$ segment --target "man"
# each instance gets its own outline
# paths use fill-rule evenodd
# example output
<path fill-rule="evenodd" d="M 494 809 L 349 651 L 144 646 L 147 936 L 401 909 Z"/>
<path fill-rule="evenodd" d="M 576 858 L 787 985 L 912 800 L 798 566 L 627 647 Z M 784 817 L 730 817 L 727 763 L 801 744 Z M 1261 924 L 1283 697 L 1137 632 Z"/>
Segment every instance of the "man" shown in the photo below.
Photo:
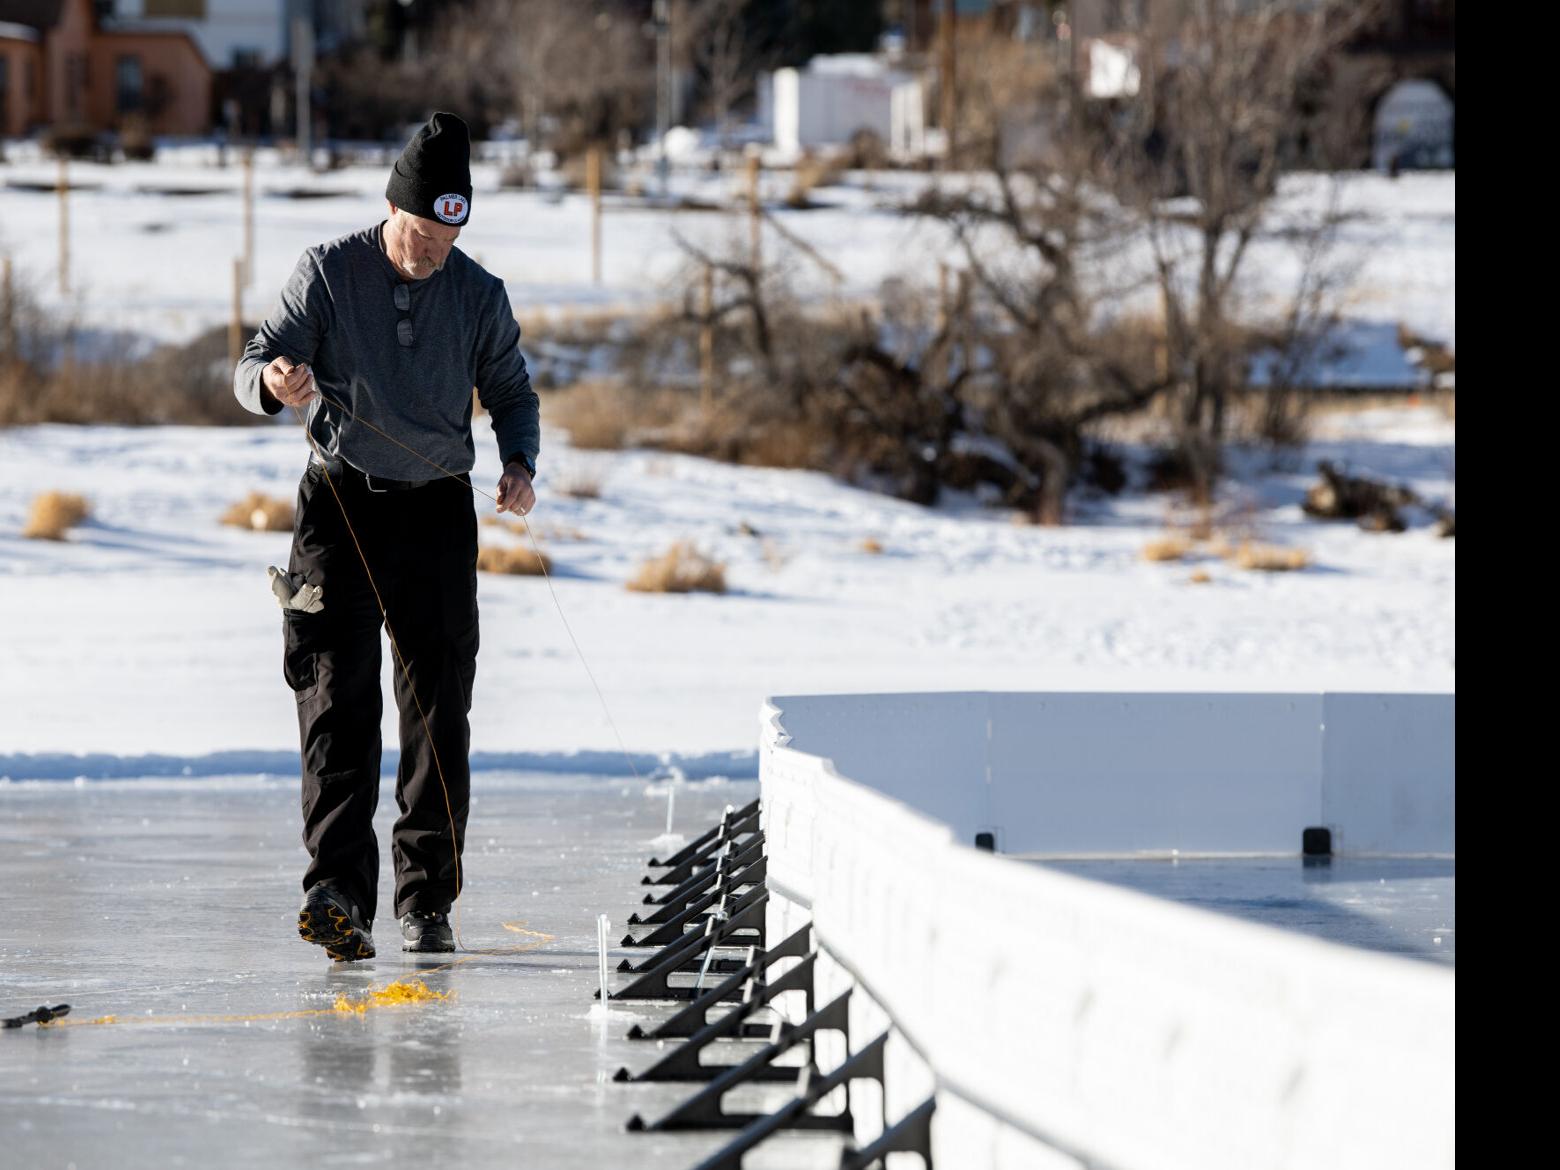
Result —
<path fill-rule="evenodd" d="M 490 416 L 505 466 L 497 488 L 498 511 L 530 512 L 539 440 L 538 401 L 518 347 L 519 331 L 502 282 L 453 247 L 471 212 L 470 137 L 462 119 L 439 111 L 414 136 L 395 165 L 386 189 L 388 217 L 375 226 L 307 250 L 235 371 L 235 393 L 246 409 L 270 414 L 306 406 L 312 458 L 299 488 L 289 572 L 271 571 L 284 611 L 284 675 L 297 700 L 302 756 L 304 838 L 309 854 L 298 932 L 340 962 L 373 957 L 379 846 L 370 823 L 377 804 L 381 752 L 380 627 L 386 620 L 400 661 L 393 662 L 401 748 L 396 794 L 400 814 L 394 826 L 395 906 L 406 951 L 453 951 L 448 913 L 462 885 L 459 862 L 469 802 L 469 717 L 478 644 L 476 519 L 468 474 L 473 465 L 472 388 Z"/>

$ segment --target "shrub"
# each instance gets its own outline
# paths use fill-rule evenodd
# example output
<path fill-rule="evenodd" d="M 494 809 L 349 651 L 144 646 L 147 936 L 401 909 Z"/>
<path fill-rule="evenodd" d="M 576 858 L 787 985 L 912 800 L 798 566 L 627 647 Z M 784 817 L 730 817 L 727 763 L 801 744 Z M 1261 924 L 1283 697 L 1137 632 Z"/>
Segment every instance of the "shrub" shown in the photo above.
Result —
<path fill-rule="evenodd" d="M 739 465 L 808 470 L 829 470 L 844 443 L 841 427 L 831 427 L 826 419 L 790 414 L 760 403 L 733 399 L 718 403 L 707 416 L 690 409 L 681 421 L 647 436 L 648 444 L 662 450 L 703 457 Z"/>
<path fill-rule="evenodd" d="M 222 524 L 256 531 L 279 532 L 292 531 L 294 521 L 292 504 L 288 501 L 252 491 L 225 511 L 219 520 Z"/>
<path fill-rule="evenodd" d="M 121 126 L 119 136 L 120 149 L 127 160 L 150 161 L 156 156 L 156 146 L 145 115 L 132 114 L 125 117 Z"/>
<path fill-rule="evenodd" d="M 495 546 L 482 546 L 478 554 L 478 570 L 485 572 L 509 575 L 540 576 L 551 571 L 552 563 L 546 555 L 524 546 L 501 547 Z"/>
<path fill-rule="evenodd" d="M 810 153 L 797 161 L 794 169 L 791 188 L 784 200 L 785 206 L 793 210 L 804 210 L 818 206 L 811 196 L 816 188 L 837 184 L 841 178 L 844 170 L 841 158 Z"/>
<path fill-rule="evenodd" d="M 25 538 L 63 541 L 67 531 L 87 518 L 90 513 L 90 505 L 84 497 L 76 494 L 52 491 L 40 494 L 32 501 L 27 522 L 22 533 Z"/>
<path fill-rule="evenodd" d="M 890 161 L 888 149 L 881 135 L 870 129 L 864 127 L 856 130 L 850 137 L 842 162 L 848 169 L 863 170 L 874 170 L 883 169 L 888 166 Z"/>
<path fill-rule="evenodd" d="M 45 151 L 58 157 L 107 160 L 103 140 L 99 133 L 88 124 L 81 122 L 68 122 L 51 125 L 43 134 L 42 143 Z"/>
<path fill-rule="evenodd" d="M 1317 468 L 1322 479 L 1307 491 L 1302 507 L 1305 514 L 1320 519 L 1354 519 L 1368 532 L 1402 532 L 1407 527 L 1398 509 L 1422 503 L 1409 487 L 1345 473 L 1329 461 L 1321 461 Z"/>
<path fill-rule="evenodd" d="M 233 368 L 227 361 L 226 327 L 216 327 L 185 345 L 162 345 L 139 359 L 119 357 L 49 364 L 47 360 L 4 361 L 10 355 L 0 355 L 0 426 L 42 423 L 147 425 L 170 424 L 203 425 L 261 425 L 269 421 L 240 407 L 231 390 Z M 25 356 L 65 347 L 70 330 L 66 324 L 38 317 L 26 320 L 26 335 L 18 338 L 18 348 Z M 27 307 L 19 296 L 19 310 Z M 246 326 L 246 338 L 254 329 Z"/>
<path fill-rule="evenodd" d="M 1168 535 L 1148 542 L 1142 549 L 1142 558 L 1151 562 L 1181 561 L 1191 550 L 1191 543 L 1184 537 L 1177 535 Z"/>
<path fill-rule="evenodd" d="M 614 450 L 633 445 L 645 430 L 667 425 L 676 419 L 680 409 L 674 396 L 657 392 L 640 392 L 613 382 L 584 382 L 549 397 L 547 404 L 549 421 L 567 431 L 572 446 L 582 449 Z"/>
<path fill-rule="evenodd" d="M 677 542 L 662 555 L 644 562 L 626 585 L 629 590 L 642 592 L 671 593 L 703 592 L 722 593 L 726 592 L 725 565 L 714 561 L 700 552 L 690 542 Z"/>
<path fill-rule="evenodd" d="M 1301 570 L 1310 564 L 1310 557 L 1304 550 L 1249 542 L 1244 542 L 1236 548 L 1231 559 L 1240 568 L 1268 572 Z"/>

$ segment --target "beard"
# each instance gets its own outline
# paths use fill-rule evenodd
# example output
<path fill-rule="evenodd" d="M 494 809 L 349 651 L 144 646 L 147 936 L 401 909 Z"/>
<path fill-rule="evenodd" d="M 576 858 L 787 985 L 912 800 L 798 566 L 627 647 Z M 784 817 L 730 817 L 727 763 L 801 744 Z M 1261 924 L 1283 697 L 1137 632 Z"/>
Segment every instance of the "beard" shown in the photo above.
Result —
<path fill-rule="evenodd" d="M 406 274 L 414 279 L 424 279 L 442 270 L 443 263 L 430 260 L 408 260 L 402 263 L 401 268 Z"/>

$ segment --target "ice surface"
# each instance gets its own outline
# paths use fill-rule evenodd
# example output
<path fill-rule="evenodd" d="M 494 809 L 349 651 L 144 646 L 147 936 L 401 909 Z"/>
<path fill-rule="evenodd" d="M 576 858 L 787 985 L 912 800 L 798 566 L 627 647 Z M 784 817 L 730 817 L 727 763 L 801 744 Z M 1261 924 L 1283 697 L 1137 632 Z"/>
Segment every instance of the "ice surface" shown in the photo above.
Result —
<path fill-rule="evenodd" d="M 1121 886 L 1196 907 L 1352 946 L 1455 965 L 1455 861 L 1441 858 L 1337 858 L 1321 863 L 1306 863 L 1298 858 L 1198 858 L 1168 860 L 1128 858 L 1089 860 L 1050 860 L 1042 863 L 1076 875 Z"/>
<path fill-rule="evenodd" d="M 688 1086 L 614 1084 L 608 1079 L 620 1064 L 639 1069 L 656 1059 L 655 1044 L 623 1039 L 631 1022 L 656 1020 L 673 1009 L 638 1004 L 592 1020 L 598 912 L 620 923 L 639 900 L 647 842 L 664 826 L 665 803 L 615 779 L 481 774 L 474 794 L 460 926 L 474 953 L 446 957 L 402 955 L 389 907 L 388 850 L 373 962 L 334 966 L 293 932 L 302 866 L 295 781 L 257 779 L 11 784 L 0 790 L 0 883 L 8 893 L 0 923 L 0 1015 L 19 1014 L 44 1002 L 72 1004 L 67 1025 L 0 1032 L 0 1164 L 11 1167 L 439 1165 L 462 1166 L 687 1168 L 718 1147 L 719 1134 L 627 1134 L 622 1125 L 635 1110 L 656 1117 L 691 1093 Z M 752 800 L 756 784 L 690 787 L 678 797 L 679 819 L 688 825 L 712 824 L 727 803 Z M 811 1137 L 785 1143 L 764 1165 L 836 1165 L 838 1142 Z M 450 997 L 342 1012 L 395 980 Z M 395 810 L 386 791 L 379 819 L 382 840 Z"/>

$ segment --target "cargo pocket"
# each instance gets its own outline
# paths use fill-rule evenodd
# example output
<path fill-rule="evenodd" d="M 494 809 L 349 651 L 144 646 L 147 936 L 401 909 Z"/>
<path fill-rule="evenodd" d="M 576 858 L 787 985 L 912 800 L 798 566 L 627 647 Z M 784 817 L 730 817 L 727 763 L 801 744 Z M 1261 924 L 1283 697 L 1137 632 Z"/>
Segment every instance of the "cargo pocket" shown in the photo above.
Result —
<path fill-rule="evenodd" d="M 318 686 L 318 653 L 312 631 L 323 615 L 284 610 L 284 649 L 283 672 L 287 685 L 294 691 L 297 702 L 302 703 L 313 695 Z"/>

